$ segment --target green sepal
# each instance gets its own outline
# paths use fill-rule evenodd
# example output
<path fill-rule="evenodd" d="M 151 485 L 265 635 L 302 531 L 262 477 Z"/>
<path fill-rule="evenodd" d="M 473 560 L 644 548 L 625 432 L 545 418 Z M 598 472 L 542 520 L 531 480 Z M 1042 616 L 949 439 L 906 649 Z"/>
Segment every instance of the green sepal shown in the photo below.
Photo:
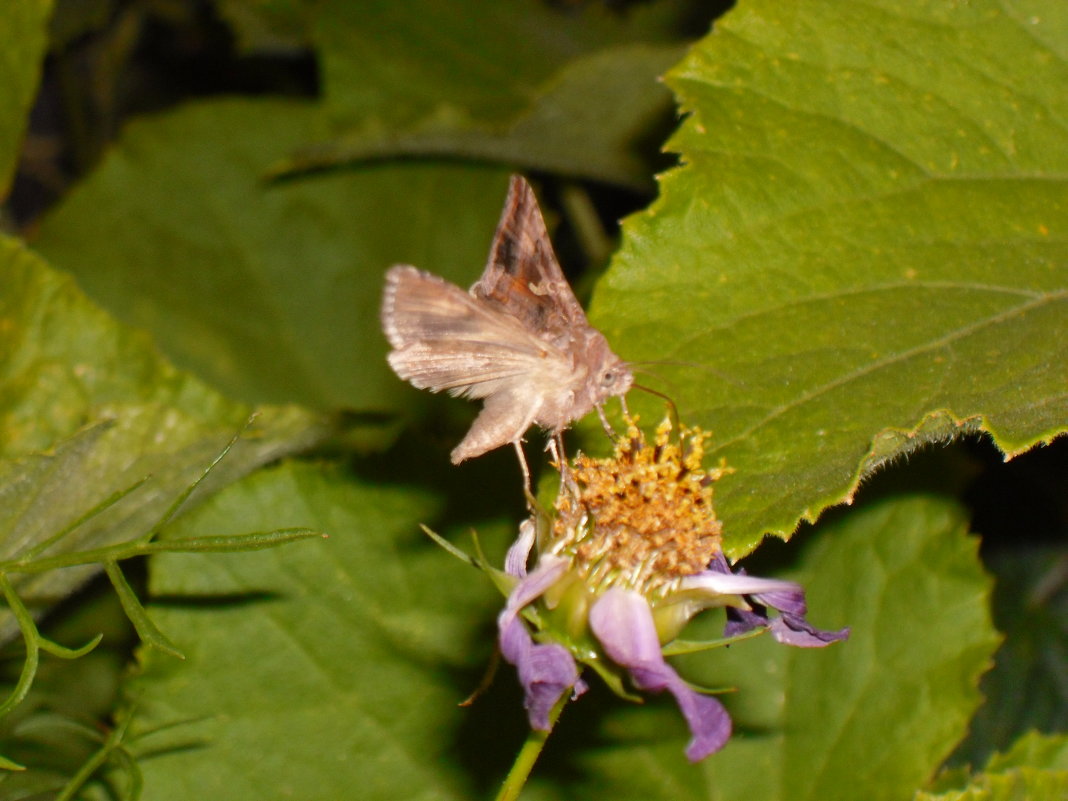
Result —
<path fill-rule="evenodd" d="M 695 653 L 731 645 L 735 643 L 759 636 L 767 632 L 767 628 L 756 628 L 746 632 L 729 637 L 718 638 L 711 640 L 685 640 L 677 639 L 673 640 L 662 647 L 662 654 L 666 657 Z"/>
<path fill-rule="evenodd" d="M 438 545 L 447 552 L 463 562 L 487 574 L 497 588 L 505 597 L 509 595 L 517 582 L 516 578 L 499 569 L 492 566 L 488 561 L 482 549 L 477 533 L 472 530 L 472 537 L 477 555 L 471 555 L 449 542 L 424 524 L 420 524 L 420 528 Z"/>

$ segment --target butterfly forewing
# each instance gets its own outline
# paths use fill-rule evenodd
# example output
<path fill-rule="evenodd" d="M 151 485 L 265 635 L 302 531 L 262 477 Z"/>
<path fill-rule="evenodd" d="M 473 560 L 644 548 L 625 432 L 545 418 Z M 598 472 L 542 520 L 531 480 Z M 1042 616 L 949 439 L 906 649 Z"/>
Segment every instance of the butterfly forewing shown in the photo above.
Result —
<path fill-rule="evenodd" d="M 471 289 L 471 294 L 523 322 L 528 328 L 551 340 L 566 338 L 577 327 L 588 327 L 588 322 L 556 259 L 535 195 L 526 180 L 513 175 L 504 208 L 491 247 L 490 255 L 484 273 Z"/>
<path fill-rule="evenodd" d="M 524 383 L 545 378 L 546 371 L 560 370 L 564 356 L 549 344 L 541 341 L 511 317 L 478 303 L 472 296 L 441 278 L 405 265 L 397 265 L 388 272 L 382 311 L 383 330 L 394 349 L 389 355 L 389 362 L 397 374 L 417 387 L 434 391 L 447 390 L 472 397 L 485 397 L 499 390 L 504 382 Z"/>

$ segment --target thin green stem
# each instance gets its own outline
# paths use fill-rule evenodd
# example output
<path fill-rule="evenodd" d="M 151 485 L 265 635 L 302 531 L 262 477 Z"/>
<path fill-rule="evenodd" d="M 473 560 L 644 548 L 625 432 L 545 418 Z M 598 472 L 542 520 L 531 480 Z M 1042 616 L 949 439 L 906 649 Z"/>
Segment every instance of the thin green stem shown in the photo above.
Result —
<path fill-rule="evenodd" d="M 127 488 L 117 491 L 56 533 L 19 555 L 19 561 L 29 562 L 74 531 L 90 519 L 102 513 L 139 488 L 147 481 L 149 477 L 145 477 Z"/>
<path fill-rule="evenodd" d="M 63 788 L 60 794 L 56 796 L 56 801 L 71 801 L 79 791 L 108 760 L 114 751 L 122 752 L 122 744 L 131 717 L 114 729 L 109 735 L 103 744 L 79 769 Z M 131 777 L 131 786 L 139 796 L 141 789 L 140 771 L 136 771 Z"/>
<path fill-rule="evenodd" d="M 182 506 L 214 469 L 227 455 L 254 420 L 255 413 L 248 418 L 243 426 L 229 441 L 193 482 L 180 493 L 155 526 L 137 540 L 144 543 L 151 541 L 177 514 Z"/>
<path fill-rule="evenodd" d="M 484 569 L 485 562 L 480 560 L 482 557 L 480 553 L 479 558 L 473 557 L 451 543 L 425 525 L 421 524 L 421 528 L 425 534 L 433 540 L 439 546 L 455 557 L 479 569 Z"/>
<path fill-rule="evenodd" d="M 103 633 L 98 633 L 84 645 L 78 648 L 68 648 L 39 635 L 39 642 L 41 650 L 59 658 L 71 660 L 79 658 L 91 652 L 102 641 Z"/>
<path fill-rule="evenodd" d="M 131 756 L 127 750 L 123 748 L 119 748 L 116 752 L 116 756 L 120 764 L 126 771 L 128 782 L 127 801 L 139 801 L 143 791 L 143 776 L 137 761 Z"/>
<path fill-rule="evenodd" d="M 531 730 L 497 796 L 495 801 L 516 801 L 520 794 L 562 711 L 570 696 L 565 694 L 550 711 L 549 718 L 549 728 L 544 731 Z"/>
<path fill-rule="evenodd" d="M 40 573 L 56 569 L 91 564 L 102 564 L 109 561 L 123 561 L 135 557 L 164 552 L 231 552 L 262 549 L 305 538 L 326 536 L 321 532 L 310 529 L 295 528 L 230 536 L 226 535 L 147 542 L 139 538 L 99 548 L 31 560 L 23 558 L 0 562 L 0 573 Z"/>
<path fill-rule="evenodd" d="M 19 679 L 11 694 L 0 706 L 0 718 L 4 717 L 24 699 L 29 691 L 36 673 L 39 661 L 38 631 L 32 616 L 16 593 L 7 576 L 0 574 L 0 588 L 19 626 L 26 648 L 26 655 Z"/>
<path fill-rule="evenodd" d="M 71 801 L 75 795 L 89 780 L 102 765 L 106 763 L 111 751 L 109 744 L 105 744 L 88 759 L 71 778 L 56 797 L 56 801 Z"/>

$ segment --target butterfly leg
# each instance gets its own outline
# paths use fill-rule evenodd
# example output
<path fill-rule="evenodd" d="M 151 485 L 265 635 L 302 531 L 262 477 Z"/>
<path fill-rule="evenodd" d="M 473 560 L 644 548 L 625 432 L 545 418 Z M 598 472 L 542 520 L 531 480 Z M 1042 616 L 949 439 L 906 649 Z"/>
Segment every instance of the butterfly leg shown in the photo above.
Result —
<path fill-rule="evenodd" d="M 526 460 L 521 440 L 514 440 L 512 444 L 515 448 L 523 477 L 524 483 L 524 494 L 527 500 L 528 507 L 533 509 L 533 496 L 531 486 L 531 477 L 527 461 Z"/>
<path fill-rule="evenodd" d="M 561 487 L 566 487 L 573 482 L 569 468 L 565 449 L 562 436 L 562 432 L 554 432 L 549 440 L 546 448 L 550 453 L 559 471 L 560 475 Z"/>

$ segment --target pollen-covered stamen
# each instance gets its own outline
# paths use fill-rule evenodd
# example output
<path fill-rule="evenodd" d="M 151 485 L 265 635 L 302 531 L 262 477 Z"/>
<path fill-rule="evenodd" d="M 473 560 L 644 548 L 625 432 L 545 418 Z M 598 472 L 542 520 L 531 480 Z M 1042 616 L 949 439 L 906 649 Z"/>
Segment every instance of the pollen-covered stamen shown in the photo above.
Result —
<path fill-rule="evenodd" d="M 556 504 L 553 553 L 570 555 L 591 586 L 625 585 L 644 593 L 670 591 L 680 578 L 702 572 L 721 549 L 721 525 L 713 512 L 711 483 L 724 471 L 705 471 L 701 465 L 707 435 L 697 429 L 682 428 L 677 443 L 672 441 L 670 420 L 658 426 L 654 445 L 648 445 L 635 419 L 628 418 L 628 435 L 620 439 L 611 458 L 597 459 L 581 455 L 573 463 L 568 491 L 561 492 Z"/>

